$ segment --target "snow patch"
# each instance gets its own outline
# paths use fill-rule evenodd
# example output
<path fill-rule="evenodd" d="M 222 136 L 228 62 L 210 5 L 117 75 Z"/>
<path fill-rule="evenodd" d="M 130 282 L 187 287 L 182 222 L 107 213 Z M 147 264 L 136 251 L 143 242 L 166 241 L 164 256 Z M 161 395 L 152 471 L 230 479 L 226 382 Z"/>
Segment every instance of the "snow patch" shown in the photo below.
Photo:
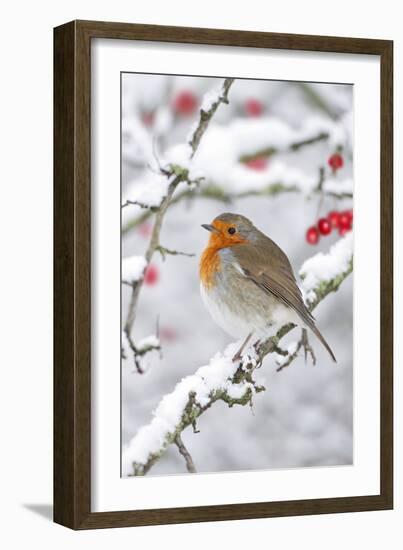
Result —
<path fill-rule="evenodd" d="M 294 341 L 290 343 L 289 344 L 286 349 L 288 355 L 284 355 L 276 353 L 274 354 L 275 362 L 280 366 L 286 363 L 291 355 L 293 355 L 296 351 L 298 346 L 297 342 Z"/>
<path fill-rule="evenodd" d="M 353 180 L 350 178 L 341 179 L 336 177 L 329 177 L 324 181 L 322 189 L 326 192 L 330 192 L 338 194 L 349 193 L 353 194 Z"/>
<path fill-rule="evenodd" d="M 137 348 L 140 352 L 147 348 L 156 348 L 160 346 L 160 342 L 156 335 L 150 335 L 140 340 L 136 345 Z"/>
<path fill-rule="evenodd" d="M 330 248 L 329 253 L 325 254 L 321 252 L 306 260 L 300 269 L 299 274 L 303 280 L 302 285 L 304 292 L 310 301 L 315 288 L 322 282 L 330 281 L 348 270 L 353 254 L 353 233 L 351 230 L 346 236 L 342 238 Z"/>
<path fill-rule="evenodd" d="M 132 257 L 127 257 L 122 260 L 122 280 L 128 282 L 134 282 L 142 279 L 145 270 L 147 266 L 146 259 L 142 256 L 130 256 Z"/>
<path fill-rule="evenodd" d="M 179 144 L 174 146 L 169 149 L 164 156 L 165 164 L 166 162 L 167 167 L 171 165 L 178 165 L 187 170 L 190 166 L 190 162 L 192 151 L 191 147 L 188 142 L 183 144 Z"/>
<path fill-rule="evenodd" d="M 213 88 L 205 93 L 202 102 L 200 109 L 205 112 L 209 112 L 213 105 L 219 101 L 221 96 L 222 96 L 223 90 L 223 85 L 221 84 L 218 86 Z"/>

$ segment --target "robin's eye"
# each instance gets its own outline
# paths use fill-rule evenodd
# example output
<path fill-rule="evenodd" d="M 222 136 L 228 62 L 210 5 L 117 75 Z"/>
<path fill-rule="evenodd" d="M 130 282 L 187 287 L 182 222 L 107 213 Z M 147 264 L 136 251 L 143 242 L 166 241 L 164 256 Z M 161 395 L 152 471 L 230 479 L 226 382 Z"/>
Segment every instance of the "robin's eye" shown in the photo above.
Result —
<path fill-rule="evenodd" d="M 232 235 L 236 233 L 236 229 L 234 227 L 230 227 L 228 230 L 228 233 Z"/>

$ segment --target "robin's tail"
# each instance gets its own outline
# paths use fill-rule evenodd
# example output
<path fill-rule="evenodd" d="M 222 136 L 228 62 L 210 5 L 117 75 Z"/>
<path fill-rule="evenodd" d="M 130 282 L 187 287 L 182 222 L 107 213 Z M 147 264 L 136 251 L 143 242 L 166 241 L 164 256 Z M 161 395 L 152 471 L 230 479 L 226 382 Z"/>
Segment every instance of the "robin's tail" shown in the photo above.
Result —
<path fill-rule="evenodd" d="M 326 349 L 334 362 L 337 362 L 335 356 L 330 347 L 323 336 L 314 323 L 310 323 L 309 325 L 311 329 Z"/>

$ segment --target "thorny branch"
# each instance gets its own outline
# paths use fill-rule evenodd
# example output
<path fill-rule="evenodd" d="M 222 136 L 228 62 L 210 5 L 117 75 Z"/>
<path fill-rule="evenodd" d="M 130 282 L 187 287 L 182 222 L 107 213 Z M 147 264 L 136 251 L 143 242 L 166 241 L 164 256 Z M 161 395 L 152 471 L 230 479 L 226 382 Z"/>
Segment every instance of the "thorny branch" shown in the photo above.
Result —
<path fill-rule="evenodd" d="M 158 339 L 158 343 L 154 344 L 150 344 L 140 347 L 135 345 L 135 344 L 131 337 L 127 337 L 128 343 L 130 348 L 133 353 L 134 362 L 136 369 L 139 374 L 143 374 L 144 370 L 141 363 L 141 358 L 152 351 L 157 351 L 161 354 L 161 347 Z M 122 352 L 123 357 L 126 358 L 123 351 Z"/>
<path fill-rule="evenodd" d="M 155 211 L 155 207 L 151 207 L 147 204 L 140 201 L 125 200 L 127 201 L 123 204 L 122 203 L 122 208 L 124 208 L 129 205 L 136 205 L 143 209 L 148 209 L 152 212 Z"/>
<path fill-rule="evenodd" d="M 258 385 L 253 376 L 254 371 L 262 365 L 264 359 L 268 354 L 275 353 L 288 354 L 279 347 L 280 340 L 297 326 L 291 323 L 280 328 L 275 335 L 263 341 L 255 343 L 254 348 L 255 356 L 250 358 L 247 354 L 243 357 L 231 379 L 232 383 L 237 385 L 242 391 L 239 396 L 235 397 L 225 390 L 216 389 L 211 392 L 207 403 L 202 405 L 197 401 L 195 392 L 189 391 L 188 399 L 179 422 L 172 431 L 168 432 L 158 451 L 149 454 L 147 460 L 141 463 L 133 462 L 133 475 L 138 476 L 145 475 L 162 456 L 170 445 L 177 442 L 177 438 L 187 427 L 192 426 L 196 432 L 196 420 L 217 401 L 224 401 L 230 407 L 235 405 L 252 406 L 252 401 L 254 394 L 265 391 L 265 387 Z M 347 268 L 332 279 L 320 282 L 314 289 L 314 298 L 307 303 L 309 311 L 313 311 L 317 305 L 331 293 L 337 291 L 342 283 L 353 270 L 353 260 L 351 259 Z M 290 355 L 287 361 L 287 366 L 296 358 L 299 350 L 304 344 L 302 339 L 298 349 Z"/>
<path fill-rule="evenodd" d="M 217 185 L 211 183 L 192 190 L 186 189 L 176 194 L 171 201 L 171 206 L 185 200 L 193 200 L 197 198 L 202 198 L 214 200 L 229 204 L 238 199 L 253 196 L 275 196 L 282 193 L 294 193 L 302 191 L 296 186 L 291 186 L 285 185 L 280 182 L 276 182 L 258 190 L 251 190 L 239 192 L 230 192 Z M 146 209 L 142 214 L 126 223 L 122 230 L 123 234 L 145 222 L 154 212 Z M 352 198 L 352 193 L 346 192 L 337 193 L 332 191 L 327 191 L 317 186 L 312 192 L 316 194 L 319 193 L 323 196 L 335 198 L 340 200 L 343 199 Z"/>
<path fill-rule="evenodd" d="M 159 242 L 162 225 L 166 212 L 172 201 L 173 196 L 178 185 L 184 181 L 188 181 L 188 171 L 174 166 L 172 166 L 170 171 L 162 170 L 162 173 L 168 177 L 170 181 L 166 195 L 163 199 L 159 207 L 154 209 L 155 213 L 155 220 L 149 244 L 144 257 L 148 266 L 152 257 L 158 249 L 161 254 L 168 253 L 174 253 L 162 247 Z M 207 129 L 210 121 L 221 103 L 228 103 L 228 93 L 234 79 L 228 78 L 223 81 L 222 94 L 216 101 L 215 100 L 207 111 L 200 110 L 200 118 L 189 142 L 191 147 L 193 156 L 197 149 L 203 136 Z M 142 372 L 138 367 L 138 359 L 136 355 L 136 347 L 131 336 L 131 332 L 135 321 L 137 304 L 140 292 L 143 282 L 143 278 L 131 283 L 132 291 L 126 321 L 124 326 L 124 330 L 131 349 L 133 351 L 135 364 L 138 372 Z M 128 200 L 124 206 L 128 204 Z"/>
<path fill-rule="evenodd" d="M 235 80 L 232 78 L 225 78 L 222 89 L 222 94 L 211 104 L 210 108 L 206 111 L 200 109 L 200 115 L 199 122 L 189 142 L 192 149 L 192 153 L 191 157 L 193 157 L 200 143 L 202 137 L 205 132 L 206 131 L 211 119 L 215 113 L 217 109 L 221 103 L 228 104 L 228 96 L 229 90 Z"/>
<path fill-rule="evenodd" d="M 268 157 L 274 155 L 280 151 L 275 147 L 271 146 L 254 152 L 250 154 L 245 154 L 240 157 L 239 161 L 245 163 L 263 157 Z M 296 151 L 305 146 L 313 144 L 318 142 L 323 141 L 329 138 L 329 134 L 325 132 L 322 132 L 317 135 L 305 140 L 297 141 L 289 145 L 288 152 Z M 287 150 L 283 151 L 287 153 Z"/>
<path fill-rule="evenodd" d="M 161 255 L 162 259 L 165 261 L 167 255 L 180 255 L 188 257 L 193 257 L 196 255 L 193 253 L 189 253 L 181 251 L 177 251 L 172 249 L 167 248 L 161 245 L 156 246 L 156 251 L 158 251 Z"/>

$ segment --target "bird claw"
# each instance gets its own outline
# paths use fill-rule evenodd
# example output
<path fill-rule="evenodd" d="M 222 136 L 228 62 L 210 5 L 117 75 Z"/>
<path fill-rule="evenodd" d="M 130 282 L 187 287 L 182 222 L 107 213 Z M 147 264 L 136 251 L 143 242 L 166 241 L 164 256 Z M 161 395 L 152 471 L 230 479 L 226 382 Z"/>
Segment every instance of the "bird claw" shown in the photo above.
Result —
<path fill-rule="evenodd" d="M 242 354 L 247 344 L 252 336 L 252 333 L 248 334 L 248 335 L 243 343 L 240 348 L 233 357 L 232 360 L 232 362 L 236 362 L 241 360 L 243 355 Z"/>
<path fill-rule="evenodd" d="M 313 349 L 309 342 L 307 331 L 306 328 L 302 329 L 302 333 L 300 343 L 304 350 L 304 359 L 306 364 L 307 360 L 308 354 L 311 356 L 312 362 L 314 366 L 316 363 L 316 357 Z"/>

